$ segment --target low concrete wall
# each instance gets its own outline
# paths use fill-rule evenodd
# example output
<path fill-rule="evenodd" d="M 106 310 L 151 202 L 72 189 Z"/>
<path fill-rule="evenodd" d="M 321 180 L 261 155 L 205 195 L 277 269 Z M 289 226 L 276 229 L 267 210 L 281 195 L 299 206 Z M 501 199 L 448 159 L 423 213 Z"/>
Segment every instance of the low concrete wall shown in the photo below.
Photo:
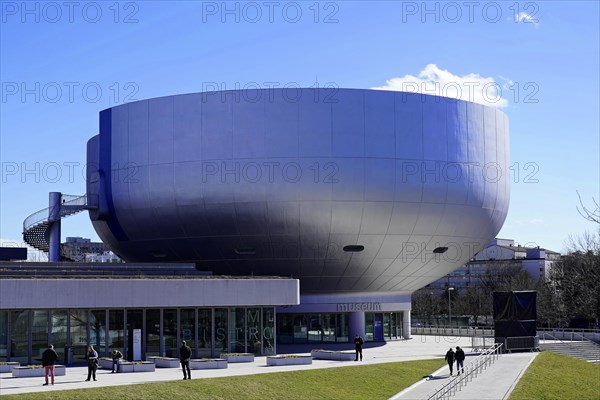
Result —
<path fill-rule="evenodd" d="M 227 360 L 223 359 L 191 359 L 189 363 L 190 368 L 195 370 L 200 369 L 225 369 L 228 365 Z"/>
<path fill-rule="evenodd" d="M 180 367 L 180 360 L 176 358 L 163 358 L 152 356 L 148 356 L 150 357 L 146 357 L 148 361 L 154 362 L 157 368 L 176 368 Z"/>
<path fill-rule="evenodd" d="M 294 357 L 286 356 L 267 356 L 267 366 L 272 366 L 295 365 L 303 365 L 312 364 L 312 356 L 292 356 Z"/>
<path fill-rule="evenodd" d="M 12 367 L 12 377 L 45 377 L 45 369 L 42 367 L 38 368 L 34 368 L 26 366 L 22 366 L 18 367 Z M 54 376 L 62 376 L 66 375 L 66 370 L 65 366 L 61 365 L 55 365 Z"/>
<path fill-rule="evenodd" d="M 254 354 L 252 353 L 239 353 L 235 354 L 229 353 L 220 353 L 220 358 L 227 360 L 228 363 L 237 363 L 254 362 Z"/>
<path fill-rule="evenodd" d="M 20 366 L 20 363 L 18 362 L 8 362 L 4 364 L 0 364 L 0 373 L 7 373 L 11 372 L 12 368 Z"/>

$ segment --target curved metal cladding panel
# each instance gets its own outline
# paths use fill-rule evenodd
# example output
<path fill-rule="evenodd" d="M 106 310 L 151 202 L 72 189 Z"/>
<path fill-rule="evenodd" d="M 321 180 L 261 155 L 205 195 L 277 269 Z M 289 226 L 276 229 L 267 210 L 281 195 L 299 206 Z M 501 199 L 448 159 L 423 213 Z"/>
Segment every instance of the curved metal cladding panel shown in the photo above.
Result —
<path fill-rule="evenodd" d="M 483 105 L 426 95 L 381 91 L 341 89 L 297 89 L 212 92 L 157 98 L 119 106 L 100 112 L 100 135 L 90 141 L 90 157 L 99 167 L 98 179 L 89 181 L 88 192 L 102 194 L 101 211 L 90 215 L 99 236 L 127 261 L 196 261 L 199 267 L 219 274 L 292 276 L 301 279 L 301 293 L 409 293 L 457 268 L 483 247 L 499 232 L 507 213 L 509 197 L 508 121 L 502 112 Z"/>

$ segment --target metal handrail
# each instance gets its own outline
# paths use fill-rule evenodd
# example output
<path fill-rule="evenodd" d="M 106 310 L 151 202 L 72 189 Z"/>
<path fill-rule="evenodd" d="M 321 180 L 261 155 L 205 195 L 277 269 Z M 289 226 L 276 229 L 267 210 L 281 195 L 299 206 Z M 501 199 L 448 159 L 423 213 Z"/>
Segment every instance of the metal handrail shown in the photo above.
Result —
<path fill-rule="evenodd" d="M 451 379 L 433 392 L 432 394 L 428 394 L 427 398 L 430 400 L 444 399 L 449 398 L 456 393 L 457 388 L 460 390 L 477 375 L 497 360 L 502 353 L 503 343 L 499 343 L 487 349 L 474 360 L 471 362 L 466 364 L 461 371 L 463 373 Z"/>
<path fill-rule="evenodd" d="M 94 199 L 92 196 L 84 195 L 79 196 L 69 195 L 62 195 L 61 197 L 63 201 L 61 205 L 61 209 L 60 216 L 61 218 L 74 212 L 73 208 L 76 206 L 82 207 L 80 211 L 90 208 L 95 208 Z M 51 207 L 47 207 L 32 214 L 25 219 L 23 223 L 23 232 L 25 232 L 36 225 L 48 221 L 50 217 Z"/>
<path fill-rule="evenodd" d="M 568 340 L 569 342 L 578 341 L 590 342 L 591 343 L 598 347 L 600 347 L 597 343 L 587 338 L 583 335 L 579 333 L 575 332 L 570 332 L 571 336 L 571 340 Z M 552 338 L 552 340 L 559 341 L 560 343 L 569 344 L 562 339 L 560 339 L 555 336 L 554 335 L 547 332 L 541 332 L 542 334 L 542 340 L 546 340 L 546 336 L 548 336 Z M 574 334 L 578 335 L 581 339 L 574 339 L 573 336 Z"/>
<path fill-rule="evenodd" d="M 595 351 L 591 351 L 592 356 L 596 362 L 600 359 L 600 345 L 594 341 L 589 339 L 579 333 L 575 333 L 581 337 L 581 340 L 574 340 L 572 334 L 570 340 L 566 342 L 547 332 L 542 332 L 542 339 L 546 341 L 546 336 L 552 337 L 552 339 L 568 346 L 572 346 L 573 342 L 588 343 L 594 346 Z"/>
<path fill-rule="evenodd" d="M 469 327 L 465 326 L 455 327 L 435 326 L 427 327 L 413 327 L 411 329 L 412 334 L 435 335 L 470 336 L 485 336 L 487 335 L 494 336 L 494 327 Z M 596 329 L 563 328 L 562 328 L 535 328 L 540 335 L 542 333 L 555 332 L 559 331 L 564 334 L 568 334 L 572 337 L 577 336 L 582 337 L 586 334 L 600 334 L 600 330 Z"/>
<path fill-rule="evenodd" d="M 411 327 L 411 334 L 434 335 L 469 336 L 467 337 L 476 336 L 494 336 L 494 327 L 488 327 L 484 328 L 480 327 L 469 327 L 465 326 L 459 327 L 439 327 Z"/>
<path fill-rule="evenodd" d="M 568 333 L 572 335 L 575 334 L 580 334 L 578 335 L 582 336 L 587 333 L 593 334 L 597 334 L 600 333 L 600 329 L 594 329 L 572 328 L 560 328 L 557 327 L 553 328 L 537 328 L 537 331 L 546 333 L 551 332 L 559 332 L 564 333 L 562 334 Z"/>

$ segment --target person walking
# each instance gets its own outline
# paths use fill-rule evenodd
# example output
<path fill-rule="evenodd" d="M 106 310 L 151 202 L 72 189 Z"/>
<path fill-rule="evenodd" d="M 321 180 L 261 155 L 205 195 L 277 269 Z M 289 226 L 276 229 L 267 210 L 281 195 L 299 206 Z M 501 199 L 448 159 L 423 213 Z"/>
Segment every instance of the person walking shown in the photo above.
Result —
<path fill-rule="evenodd" d="M 186 341 L 183 340 L 180 349 L 180 362 L 182 367 L 184 378 L 182 379 L 186 380 L 187 379 L 191 379 L 191 374 L 189 366 L 189 363 L 192 352 L 190 347 L 186 345 Z"/>
<path fill-rule="evenodd" d="M 445 356 L 445 360 L 447 361 L 450 371 L 450 375 L 453 375 L 453 365 L 455 358 L 455 354 L 452 348 L 450 348 L 448 352 L 447 352 Z"/>
<path fill-rule="evenodd" d="M 42 385 L 46 386 L 49 384 L 48 377 L 50 374 L 51 378 L 51 384 L 54 385 L 55 381 L 55 364 L 58 358 L 58 355 L 54 349 L 53 345 L 49 345 L 49 346 L 42 354 L 42 365 L 45 370 L 45 383 Z"/>
<path fill-rule="evenodd" d="M 465 358 L 465 354 L 463 350 L 458 346 L 456 348 L 455 357 L 456 361 L 457 375 L 460 375 L 464 368 L 463 365 Z"/>
<path fill-rule="evenodd" d="M 94 348 L 91 344 L 88 348 L 87 358 L 88 360 L 88 375 L 86 381 L 90 381 L 91 377 L 95 382 L 96 380 L 96 372 L 98 365 L 98 354 L 94 349 Z"/>
<path fill-rule="evenodd" d="M 120 366 L 119 368 L 120 363 L 120 359 L 122 359 L 123 355 L 120 351 L 115 349 L 111 352 L 112 362 L 112 369 L 111 373 L 120 372 Z"/>
<path fill-rule="evenodd" d="M 363 357 L 362 352 L 363 341 L 362 337 L 357 334 L 356 335 L 354 341 L 355 346 L 355 350 L 356 354 L 355 361 L 358 361 L 359 357 L 360 355 L 360 358 L 361 362 Z"/>

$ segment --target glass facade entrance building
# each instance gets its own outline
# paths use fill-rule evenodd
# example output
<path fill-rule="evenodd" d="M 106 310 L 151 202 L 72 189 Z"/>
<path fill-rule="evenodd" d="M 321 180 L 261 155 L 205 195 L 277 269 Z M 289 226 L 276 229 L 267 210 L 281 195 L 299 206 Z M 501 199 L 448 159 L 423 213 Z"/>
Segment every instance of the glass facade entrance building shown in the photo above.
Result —
<path fill-rule="evenodd" d="M 66 264 L 51 263 L 19 266 L 6 264 L 0 284 L 0 361 L 17 361 L 23 364 L 41 363 L 41 353 L 52 343 L 60 357 L 59 362 L 69 365 L 84 363 L 87 345 L 93 345 L 101 357 L 107 357 L 114 348 L 121 351 L 127 360 L 144 360 L 147 356 L 179 357 L 179 349 L 184 339 L 191 348 L 194 358 L 218 357 L 221 352 L 249 352 L 258 355 L 274 354 L 276 337 L 276 305 L 297 305 L 299 301 L 299 280 L 276 277 L 223 277 L 194 275 L 195 266 L 151 265 L 135 266 L 121 275 L 114 275 L 114 279 L 98 278 L 104 273 L 112 272 L 109 267 L 86 265 L 81 269 L 98 269 L 86 277 L 69 278 L 53 275 L 56 267 L 69 268 Z M 176 276 L 166 278 L 165 269 Z M 44 277 L 36 276 L 35 271 L 46 273 Z"/>
<path fill-rule="evenodd" d="M 111 272 L 108 267 L 88 266 L 97 269 L 91 276 L 66 279 L 52 275 L 57 265 L 67 269 L 64 263 L 43 265 L 7 266 L 0 280 L 0 361 L 17 361 L 23 364 L 40 364 L 42 352 L 52 343 L 60 356 L 60 362 L 69 365 L 84 363 L 87 345 L 93 345 L 101 357 L 108 357 L 111 350 L 117 349 L 129 360 L 143 360 L 150 356 L 177 357 L 183 339 L 191 347 L 194 358 L 218 357 L 222 352 L 251 353 L 258 355 L 276 354 L 277 344 L 351 344 L 355 334 L 359 334 L 367 341 L 384 341 L 410 337 L 410 299 L 409 295 L 365 297 L 355 302 L 353 297 L 301 298 L 298 279 L 275 277 L 235 277 L 193 276 L 194 266 L 175 266 L 176 277 L 165 278 L 163 268 L 171 270 L 173 266 L 136 266 L 127 273 L 136 273 L 135 277 L 119 274 L 112 279 L 98 278 L 103 272 Z M 41 278 L 31 272 L 46 272 L 50 278 Z M 150 275 L 155 269 L 159 276 Z"/>
<path fill-rule="evenodd" d="M 277 342 L 281 344 L 322 343 L 347 343 L 354 338 L 354 333 L 349 337 L 349 313 L 279 313 L 277 320 Z M 382 341 L 399 339 L 403 337 L 403 311 L 391 312 L 365 313 L 364 341 Z"/>
<path fill-rule="evenodd" d="M 84 363 L 87 345 L 93 345 L 101 357 L 108 357 L 111 350 L 118 349 L 130 360 L 134 359 L 134 330 L 141 330 L 141 354 L 143 359 L 149 356 L 179 357 L 179 348 L 183 339 L 191 347 L 195 358 L 218 357 L 221 352 L 250 352 L 259 355 L 275 354 L 275 309 L 271 307 L 213 307 L 209 308 L 159 308 L 137 309 L 59 309 L 0 310 L 0 361 L 17 361 L 23 364 L 41 363 L 41 353 L 52 343 L 59 356 L 59 362 L 69 365 Z"/>

